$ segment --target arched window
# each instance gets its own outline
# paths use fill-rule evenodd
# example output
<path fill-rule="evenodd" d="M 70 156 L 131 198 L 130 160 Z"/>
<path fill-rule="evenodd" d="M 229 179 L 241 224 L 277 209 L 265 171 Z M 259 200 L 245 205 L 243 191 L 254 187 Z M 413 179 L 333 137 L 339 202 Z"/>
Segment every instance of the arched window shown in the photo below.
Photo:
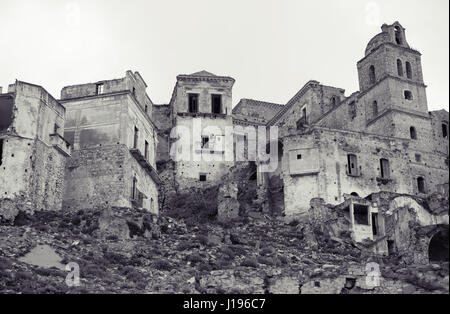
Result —
<path fill-rule="evenodd" d="M 374 84 L 376 81 L 376 77 L 375 68 L 372 64 L 369 69 L 369 79 L 371 84 Z"/>
<path fill-rule="evenodd" d="M 402 35 L 402 31 L 400 27 L 399 26 L 395 26 L 395 40 L 398 45 L 402 45 L 403 43 Z"/>
<path fill-rule="evenodd" d="M 417 135 L 416 130 L 414 126 L 411 126 L 410 129 L 410 138 L 415 140 L 417 139 Z"/>
<path fill-rule="evenodd" d="M 406 74 L 408 79 L 412 79 L 412 70 L 410 62 L 406 62 Z"/>
<path fill-rule="evenodd" d="M 378 114 L 378 106 L 377 101 L 373 101 L 372 105 L 372 109 L 373 117 L 376 117 Z"/>
<path fill-rule="evenodd" d="M 422 177 L 418 177 L 417 179 L 417 183 L 418 191 L 421 193 L 426 193 L 425 183 L 425 179 Z"/>
<path fill-rule="evenodd" d="M 399 59 L 397 59 L 397 68 L 398 74 L 399 76 L 403 76 L 403 68 L 402 61 Z"/>

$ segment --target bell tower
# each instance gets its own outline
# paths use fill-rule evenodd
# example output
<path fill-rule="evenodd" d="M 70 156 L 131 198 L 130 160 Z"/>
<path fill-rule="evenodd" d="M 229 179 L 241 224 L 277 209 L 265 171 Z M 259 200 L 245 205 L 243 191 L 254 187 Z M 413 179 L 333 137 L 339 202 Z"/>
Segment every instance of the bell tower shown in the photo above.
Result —
<path fill-rule="evenodd" d="M 403 138 L 411 138 L 410 131 L 412 127 L 417 130 L 429 122 L 429 118 L 426 94 L 426 86 L 423 81 L 421 58 L 421 53 L 409 46 L 406 36 L 405 30 L 400 23 L 396 22 L 391 25 L 384 24 L 381 28 L 382 32 L 371 39 L 367 46 L 364 58 L 357 63 L 360 89 L 360 97 L 364 102 L 366 110 L 367 131 L 380 134 Z"/>

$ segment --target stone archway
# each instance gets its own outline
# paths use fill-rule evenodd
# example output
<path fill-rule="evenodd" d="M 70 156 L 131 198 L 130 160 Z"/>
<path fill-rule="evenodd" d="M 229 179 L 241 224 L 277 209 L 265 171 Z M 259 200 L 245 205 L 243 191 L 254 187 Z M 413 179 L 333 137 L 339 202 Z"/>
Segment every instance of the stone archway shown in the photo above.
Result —
<path fill-rule="evenodd" d="M 440 230 L 432 236 L 428 246 L 428 256 L 430 262 L 440 262 L 449 261 L 449 230 L 448 229 L 444 230 Z"/>

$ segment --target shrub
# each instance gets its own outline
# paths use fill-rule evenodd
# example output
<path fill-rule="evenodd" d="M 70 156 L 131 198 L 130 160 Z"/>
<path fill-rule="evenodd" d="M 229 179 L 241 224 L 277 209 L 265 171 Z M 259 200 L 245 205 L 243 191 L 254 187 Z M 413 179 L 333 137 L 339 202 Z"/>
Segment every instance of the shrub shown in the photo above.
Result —
<path fill-rule="evenodd" d="M 267 265 L 271 266 L 275 264 L 274 259 L 269 257 L 262 256 L 258 256 L 257 260 L 258 262 L 258 263 Z"/>
<path fill-rule="evenodd" d="M 105 268 L 98 265 L 90 264 L 80 269 L 80 272 L 83 274 L 87 277 L 99 278 L 103 278 L 107 276 L 107 273 Z"/>
<path fill-rule="evenodd" d="M 289 263 L 289 259 L 285 256 L 283 255 L 282 255 L 278 256 L 278 257 L 281 263 L 286 265 L 287 264 Z"/>
<path fill-rule="evenodd" d="M 241 266 L 257 268 L 259 266 L 258 261 L 254 258 L 246 258 L 243 262 L 242 260 Z"/>
<path fill-rule="evenodd" d="M 154 268 L 159 269 L 157 270 L 170 271 L 172 268 L 172 266 L 167 260 L 163 259 L 158 259 L 153 263 Z"/>
<path fill-rule="evenodd" d="M 193 253 L 189 255 L 185 258 L 189 261 L 194 264 L 199 263 L 203 261 L 203 258 L 197 253 Z"/>
<path fill-rule="evenodd" d="M 197 236 L 198 243 L 199 242 L 203 245 L 207 245 L 208 243 L 208 237 L 205 235 L 201 235 Z"/>
<path fill-rule="evenodd" d="M 228 259 L 232 260 L 234 259 L 236 255 L 232 249 L 228 247 L 226 247 L 221 250 L 221 251 Z"/>
<path fill-rule="evenodd" d="M 129 259 L 125 256 L 118 253 L 112 252 L 105 252 L 103 255 L 104 259 L 105 259 L 111 263 L 111 264 L 128 265 Z"/>

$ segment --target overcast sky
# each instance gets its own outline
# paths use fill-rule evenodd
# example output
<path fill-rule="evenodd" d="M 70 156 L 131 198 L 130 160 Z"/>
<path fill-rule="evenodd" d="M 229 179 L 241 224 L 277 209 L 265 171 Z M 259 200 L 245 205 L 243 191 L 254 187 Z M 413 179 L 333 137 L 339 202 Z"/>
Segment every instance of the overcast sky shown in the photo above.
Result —
<path fill-rule="evenodd" d="M 218 75 L 233 76 L 236 80 L 233 91 L 233 106 L 243 97 L 285 104 L 308 80 L 314 79 L 324 84 L 344 88 L 347 96 L 358 89 L 356 62 L 362 58 L 368 41 L 381 30 L 382 23 L 390 24 L 397 20 L 406 28 L 406 36 L 410 45 L 422 53 L 423 70 L 430 110 L 449 108 L 449 0 L 317 0 L 313 1 L 295 0 L 276 1 L 260 0 L 78 0 L 67 1 L 61 0 L 0 0 L 0 85 L 5 87 L 16 79 L 42 85 L 58 99 L 62 86 L 122 77 L 128 69 L 139 71 L 149 86 L 147 92 L 154 103 L 168 103 L 178 74 L 188 74 L 201 70 L 206 70 Z"/>

